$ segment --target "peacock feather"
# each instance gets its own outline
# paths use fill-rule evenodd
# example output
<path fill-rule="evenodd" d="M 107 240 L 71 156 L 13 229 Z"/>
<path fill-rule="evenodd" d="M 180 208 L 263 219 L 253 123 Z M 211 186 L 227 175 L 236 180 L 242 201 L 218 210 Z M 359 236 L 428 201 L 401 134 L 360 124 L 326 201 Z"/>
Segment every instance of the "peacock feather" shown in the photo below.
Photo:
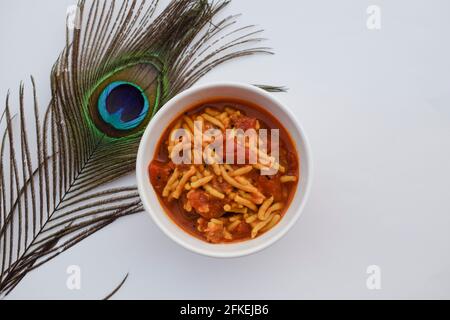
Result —
<path fill-rule="evenodd" d="M 143 131 L 156 112 L 173 96 L 189 87 L 215 67 L 230 60 L 259 53 L 270 53 L 269 49 L 259 45 L 261 31 L 252 26 L 237 27 L 237 15 L 216 19 L 230 1 L 182 0 L 172 1 L 158 13 L 158 1 L 132 0 L 117 1 L 111 0 L 80 0 L 74 29 L 67 28 L 67 42 L 51 72 L 51 86 L 52 98 L 44 114 L 40 115 L 35 82 L 31 80 L 34 99 L 32 106 L 26 106 L 24 85 L 20 87 L 18 115 L 12 116 L 9 93 L 1 122 L 3 132 L 0 153 L 0 294 L 7 294 L 30 272 L 121 217 L 142 211 L 142 207 L 135 187 L 110 188 L 109 183 L 131 173 L 135 168 L 136 153 Z M 27 123 L 25 115 L 33 113 L 34 123 Z M 276 91 L 280 88 L 265 86 L 267 90 Z"/>

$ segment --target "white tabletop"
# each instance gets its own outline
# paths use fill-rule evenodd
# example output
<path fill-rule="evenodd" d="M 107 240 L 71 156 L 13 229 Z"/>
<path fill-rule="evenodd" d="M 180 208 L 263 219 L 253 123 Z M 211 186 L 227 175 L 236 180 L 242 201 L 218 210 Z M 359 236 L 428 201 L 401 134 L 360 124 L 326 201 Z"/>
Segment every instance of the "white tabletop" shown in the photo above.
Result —
<path fill-rule="evenodd" d="M 101 231 L 26 277 L 8 298 L 29 298 L 100 299 L 111 291 L 127 272 L 131 276 L 116 297 L 124 299 L 176 298 L 181 299 L 208 299 L 399 298 L 450 298 L 450 2 L 446 0 L 418 0 L 376 1 L 381 11 L 381 30 L 367 29 L 367 8 L 375 1 L 355 0 L 292 1 L 288 0 L 234 0 L 226 12 L 243 13 L 242 24 L 255 23 L 265 28 L 269 45 L 276 49 L 277 55 L 248 58 L 219 67 L 199 83 L 227 80 L 286 85 L 291 91 L 277 96 L 292 108 L 310 137 L 314 155 L 316 172 L 311 196 L 301 218 L 287 236 L 270 248 L 253 256 L 231 260 L 218 260 L 195 255 L 178 246 L 165 236 L 145 213 L 126 218 Z M 0 2 L 0 97 L 5 98 L 7 89 L 17 98 L 19 80 L 28 80 L 30 73 L 36 77 L 42 108 L 50 100 L 49 71 L 64 43 L 64 25 L 66 9 L 74 0 L 17 0 Z M 67 269 L 71 264 L 81 267 L 81 290 L 69 290 L 66 285 Z M 381 274 L 381 290 L 369 290 L 366 284 L 367 268 L 372 265 L 380 266 Z M 134 183 L 132 176 L 123 183 Z"/>

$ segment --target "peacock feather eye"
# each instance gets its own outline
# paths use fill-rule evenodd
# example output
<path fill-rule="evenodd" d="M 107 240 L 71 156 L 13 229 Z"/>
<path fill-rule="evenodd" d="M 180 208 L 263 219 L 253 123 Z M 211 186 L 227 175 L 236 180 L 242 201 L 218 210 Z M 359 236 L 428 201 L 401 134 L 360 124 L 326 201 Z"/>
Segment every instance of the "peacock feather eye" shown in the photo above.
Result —
<path fill-rule="evenodd" d="M 148 60 L 138 63 L 135 62 L 131 63 L 123 62 L 123 67 L 118 68 L 113 72 L 102 77 L 97 84 L 90 89 L 84 102 L 84 109 L 87 121 L 97 129 L 97 133 L 106 135 L 111 138 L 122 138 L 131 137 L 141 134 L 148 124 L 150 120 L 159 109 L 165 81 L 161 71 L 163 67 L 156 59 L 153 61 Z"/>
<path fill-rule="evenodd" d="M 108 85 L 102 92 L 98 100 L 98 111 L 101 118 L 104 122 L 116 129 L 124 131 L 133 129 L 139 126 L 145 119 L 149 111 L 149 102 L 143 90 L 137 85 L 129 82 L 121 81 L 117 81 Z"/>

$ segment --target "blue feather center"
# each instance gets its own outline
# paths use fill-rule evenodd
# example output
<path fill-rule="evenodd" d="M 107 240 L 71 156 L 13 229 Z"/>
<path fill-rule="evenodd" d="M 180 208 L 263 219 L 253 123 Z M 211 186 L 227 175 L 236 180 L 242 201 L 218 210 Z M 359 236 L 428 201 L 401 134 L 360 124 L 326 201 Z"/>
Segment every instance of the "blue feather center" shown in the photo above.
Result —
<path fill-rule="evenodd" d="M 130 130 L 139 126 L 145 119 L 149 111 L 149 102 L 143 90 L 137 85 L 129 82 L 121 81 L 117 81 L 108 85 L 101 94 L 98 101 L 98 109 L 101 119 L 113 127 L 118 130 Z"/>

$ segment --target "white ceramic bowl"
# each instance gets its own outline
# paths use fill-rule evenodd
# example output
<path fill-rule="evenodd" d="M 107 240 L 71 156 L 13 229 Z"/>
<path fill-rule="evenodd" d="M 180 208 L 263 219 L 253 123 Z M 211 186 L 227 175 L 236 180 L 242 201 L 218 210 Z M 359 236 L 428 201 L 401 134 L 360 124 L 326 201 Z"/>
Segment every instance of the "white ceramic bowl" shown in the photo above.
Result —
<path fill-rule="evenodd" d="M 194 87 L 178 95 L 168 102 L 155 116 L 146 129 L 141 142 L 137 158 L 136 172 L 139 192 L 144 206 L 147 211 L 161 230 L 170 238 L 182 246 L 196 253 L 212 257 L 228 258 L 248 255 L 263 250 L 284 236 L 297 220 L 301 214 L 309 193 L 312 177 L 312 164 L 310 148 L 305 133 L 291 111 L 282 104 L 270 94 L 263 90 L 253 86 L 239 83 L 221 83 Z M 164 211 L 150 182 L 148 171 L 148 167 L 153 158 L 161 136 L 171 122 L 189 108 L 199 103 L 218 98 L 229 98 L 251 102 L 264 108 L 277 117 L 290 134 L 293 141 L 296 145 L 300 160 L 300 179 L 296 193 L 286 213 L 276 227 L 255 239 L 233 244 L 210 244 L 200 240 L 189 234 L 176 225 Z"/>

